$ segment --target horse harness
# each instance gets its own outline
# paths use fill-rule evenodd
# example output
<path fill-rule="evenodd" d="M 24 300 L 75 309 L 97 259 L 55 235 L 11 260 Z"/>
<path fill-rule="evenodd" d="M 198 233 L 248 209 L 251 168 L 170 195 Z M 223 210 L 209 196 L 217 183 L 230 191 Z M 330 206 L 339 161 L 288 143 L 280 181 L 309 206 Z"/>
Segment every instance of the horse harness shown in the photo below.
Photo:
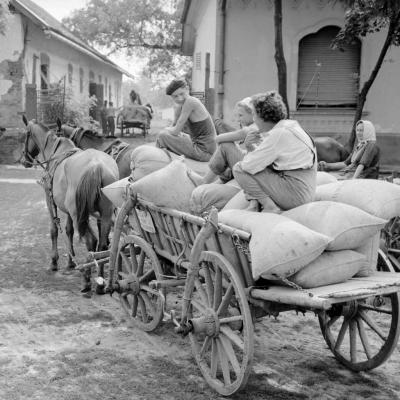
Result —
<path fill-rule="evenodd" d="M 55 172 L 58 166 L 66 159 L 74 154 L 82 150 L 76 147 L 56 155 L 55 154 L 62 141 L 60 137 L 57 137 L 53 145 L 51 152 L 52 156 L 47 160 L 40 162 L 34 157 L 32 157 L 28 151 L 28 141 L 30 137 L 37 148 L 44 153 L 51 132 L 48 131 L 43 149 L 42 150 L 29 129 L 27 132 L 27 137 L 25 143 L 24 156 L 26 160 L 29 155 L 29 161 L 33 166 L 36 161 L 44 170 L 44 172 L 41 178 L 37 183 L 44 188 L 46 196 L 49 200 L 48 205 L 50 216 L 56 225 L 59 231 L 63 233 L 53 195 L 53 181 Z M 74 256 L 68 251 L 73 261 L 76 262 Z M 51 161 L 55 161 L 54 163 L 50 164 Z"/>
<path fill-rule="evenodd" d="M 117 162 L 118 162 L 123 153 L 129 146 L 129 144 L 118 139 L 115 140 L 108 146 L 101 150 L 109 155 Z M 84 135 L 87 131 L 82 127 L 78 127 L 73 130 L 71 134 L 70 139 L 75 143 L 78 148 L 81 142 Z"/>

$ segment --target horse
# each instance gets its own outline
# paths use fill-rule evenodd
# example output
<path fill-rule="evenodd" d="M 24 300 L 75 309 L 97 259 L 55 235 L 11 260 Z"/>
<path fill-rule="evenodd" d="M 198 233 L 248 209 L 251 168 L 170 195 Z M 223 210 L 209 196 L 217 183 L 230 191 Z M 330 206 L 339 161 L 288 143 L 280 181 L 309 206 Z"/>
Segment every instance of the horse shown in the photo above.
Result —
<path fill-rule="evenodd" d="M 346 148 L 336 140 L 332 138 L 327 136 L 328 137 L 318 137 L 313 139 L 316 147 L 318 161 L 325 161 L 331 163 L 335 162 L 344 161 L 350 154 Z"/>
<path fill-rule="evenodd" d="M 72 140 L 76 146 L 84 150 L 89 149 L 96 149 L 112 155 L 116 162 L 118 167 L 120 180 L 121 179 L 129 176 L 131 172 L 130 166 L 131 160 L 131 152 L 136 148 L 136 144 L 131 144 L 121 141 L 120 139 L 99 137 L 96 133 L 91 130 L 87 130 L 80 128 L 75 128 L 65 124 L 61 124 L 61 120 L 57 119 L 57 132 L 63 136 Z"/>
<path fill-rule="evenodd" d="M 57 214 L 58 209 L 67 215 L 67 219 L 65 228 L 67 239 L 68 255 L 67 268 L 75 268 L 74 260 L 75 254 L 73 243 L 74 230 L 77 229 L 80 237 L 84 242 L 88 251 L 107 250 L 109 242 L 108 237 L 110 232 L 114 207 L 102 192 L 101 188 L 119 180 L 118 169 L 116 163 L 112 157 L 100 151 L 93 149 L 83 151 L 75 146 L 71 140 L 59 137 L 45 126 L 33 120 L 28 122 L 24 115 L 23 120 L 26 126 L 26 134 L 22 162 L 25 167 L 30 167 L 37 161 L 44 169 L 44 174 L 41 182 L 45 188 L 47 206 L 50 216 L 50 230 L 52 245 L 51 262 L 49 270 L 54 271 L 58 270 L 58 253 L 57 244 L 59 224 Z M 89 223 L 89 215 L 97 217 L 99 230 L 98 241 Z M 90 275 L 87 270 L 84 276 L 84 285 L 83 292 L 90 291 Z"/>

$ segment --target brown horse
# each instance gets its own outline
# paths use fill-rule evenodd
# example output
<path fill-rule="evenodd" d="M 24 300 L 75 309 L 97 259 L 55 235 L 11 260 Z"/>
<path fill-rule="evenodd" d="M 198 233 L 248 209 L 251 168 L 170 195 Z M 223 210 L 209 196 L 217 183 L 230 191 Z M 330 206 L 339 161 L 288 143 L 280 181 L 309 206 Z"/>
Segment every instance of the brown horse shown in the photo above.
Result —
<path fill-rule="evenodd" d="M 50 230 L 52 243 L 51 270 L 57 270 L 59 257 L 57 248 L 58 230 L 57 208 L 67 215 L 66 232 L 68 243 L 68 262 L 67 266 L 71 268 L 75 266 L 73 259 L 75 255 L 73 244 L 74 226 L 78 231 L 80 236 L 84 241 L 88 251 L 106 250 L 108 246 L 108 236 L 111 228 L 113 209 L 113 205 L 102 193 L 101 188 L 114 182 L 119 179 L 117 166 L 113 158 L 102 152 L 92 149 L 83 151 L 75 147 L 70 139 L 60 138 L 46 127 L 33 121 L 28 122 L 24 115 L 23 120 L 27 128 L 24 152 L 24 166 L 29 167 L 36 161 L 45 169 L 42 180 L 46 194 L 46 200 L 51 219 L 50 224 Z M 96 237 L 89 223 L 89 215 L 95 216 L 98 220 L 99 233 L 98 246 Z M 87 280 L 85 290 L 90 287 Z"/>
<path fill-rule="evenodd" d="M 349 153 L 345 147 L 336 140 L 330 137 L 318 137 L 313 139 L 316 147 L 318 161 L 325 161 L 331 163 L 335 162 L 344 161 L 349 155 Z"/>
<path fill-rule="evenodd" d="M 85 130 L 81 128 L 75 128 L 65 124 L 61 124 L 61 120 L 57 120 L 57 131 L 63 136 L 72 140 L 76 146 L 84 150 L 92 148 L 112 155 L 116 162 L 118 167 L 120 180 L 121 179 L 129 176 L 131 172 L 130 166 L 131 160 L 131 152 L 135 149 L 136 145 L 127 143 L 115 138 L 105 138 L 97 136 L 96 133 L 90 130 Z M 118 150 L 113 152 L 113 149 Z"/>

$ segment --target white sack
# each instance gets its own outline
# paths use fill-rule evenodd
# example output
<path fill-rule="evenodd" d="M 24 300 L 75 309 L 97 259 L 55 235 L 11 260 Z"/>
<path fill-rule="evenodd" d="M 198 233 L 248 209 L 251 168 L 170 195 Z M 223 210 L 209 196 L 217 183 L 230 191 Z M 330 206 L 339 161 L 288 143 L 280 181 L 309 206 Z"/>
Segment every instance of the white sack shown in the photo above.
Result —
<path fill-rule="evenodd" d="M 229 226 L 238 228 L 251 233 L 251 237 L 249 246 L 252 264 L 252 273 L 255 280 L 261 277 L 268 279 L 275 280 L 292 275 L 311 262 L 323 252 L 331 239 L 325 235 L 316 232 L 288 218 L 281 215 L 270 213 L 260 213 L 243 210 L 224 210 L 219 213 L 219 221 Z"/>
<path fill-rule="evenodd" d="M 138 195 L 138 197 L 151 202 L 158 206 L 176 209 L 182 211 L 189 212 L 190 199 L 192 192 L 196 186 L 193 179 L 194 176 L 198 178 L 197 174 L 189 170 L 185 163 L 183 157 L 171 162 L 169 165 L 144 177 L 130 185 L 130 190 Z"/>
<path fill-rule="evenodd" d="M 361 269 L 366 267 L 368 263 L 364 255 L 351 250 L 341 250 L 339 251 L 324 252 L 317 258 L 294 275 L 288 278 L 291 281 L 297 284 L 303 288 L 311 288 L 344 282 L 353 277 Z"/>
<path fill-rule="evenodd" d="M 334 183 L 317 186 L 316 191 L 315 200 L 318 201 L 324 200 L 344 203 L 352 205 L 380 218 L 388 220 L 396 216 L 400 215 L 400 186 L 386 181 L 369 179 L 356 179 L 354 180 L 345 180 Z"/>
<path fill-rule="evenodd" d="M 317 182 L 317 186 L 326 184 L 336 182 L 338 181 L 336 177 L 329 173 L 322 171 L 317 171 L 317 177 L 316 175 Z"/>
<path fill-rule="evenodd" d="M 172 160 L 172 159 L 168 152 L 160 148 L 148 145 L 142 145 L 137 147 L 132 151 L 131 156 L 131 176 L 133 181 L 137 181 L 143 177 L 168 165 Z"/>
<path fill-rule="evenodd" d="M 126 177 L 111 184 L 102 188 L 101 190 L 110 201 L 117 207 L 121 207 L 122 205 L 125 200 L 126 189 L 129 184 L 129 181 L 130 177 Z"/>
<path fill-rule="evenodd" d="M 282 213 L 285 216 L 317 232 L 333 238 L 333 241 L 327 246 L 327 250 L 337 250 L 354 249 L 360 246 L 369 238 L 381 230 L 385 225 L 387 221 L 369 214 L 361 209 L 344 203 L 340 203 L 329 201 L 318 201 L 305 204 Z"/>

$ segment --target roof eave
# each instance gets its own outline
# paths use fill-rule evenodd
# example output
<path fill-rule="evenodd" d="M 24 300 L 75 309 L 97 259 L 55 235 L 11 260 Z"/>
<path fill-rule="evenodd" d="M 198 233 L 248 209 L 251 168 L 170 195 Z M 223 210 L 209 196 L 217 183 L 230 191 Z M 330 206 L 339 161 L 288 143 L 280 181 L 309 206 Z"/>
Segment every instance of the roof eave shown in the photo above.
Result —
<path fill-rule="evenodd" d="M 100 54 L 96 54 L 96 52 L 88 46 L 87 48 L 83 46 L 79 43 L 64 35 L 60 32 L 56 30 L 49 26 L 46 22 L 33 12 L 27 8 L 17 0 L 10 0 L 15 9 L 30 19 L 36 24 L 41 26 L 45 34 L 48 33 L 56 39 L 63 41 L 70 45 L 74 47 L 79 51 L 107 65 L 112 68 L 117 70 L 121 73 L 132 79 L 135 79 L 134 76 L 122 68 L 115 64 L 110 60 L 104 56 Z"/>

